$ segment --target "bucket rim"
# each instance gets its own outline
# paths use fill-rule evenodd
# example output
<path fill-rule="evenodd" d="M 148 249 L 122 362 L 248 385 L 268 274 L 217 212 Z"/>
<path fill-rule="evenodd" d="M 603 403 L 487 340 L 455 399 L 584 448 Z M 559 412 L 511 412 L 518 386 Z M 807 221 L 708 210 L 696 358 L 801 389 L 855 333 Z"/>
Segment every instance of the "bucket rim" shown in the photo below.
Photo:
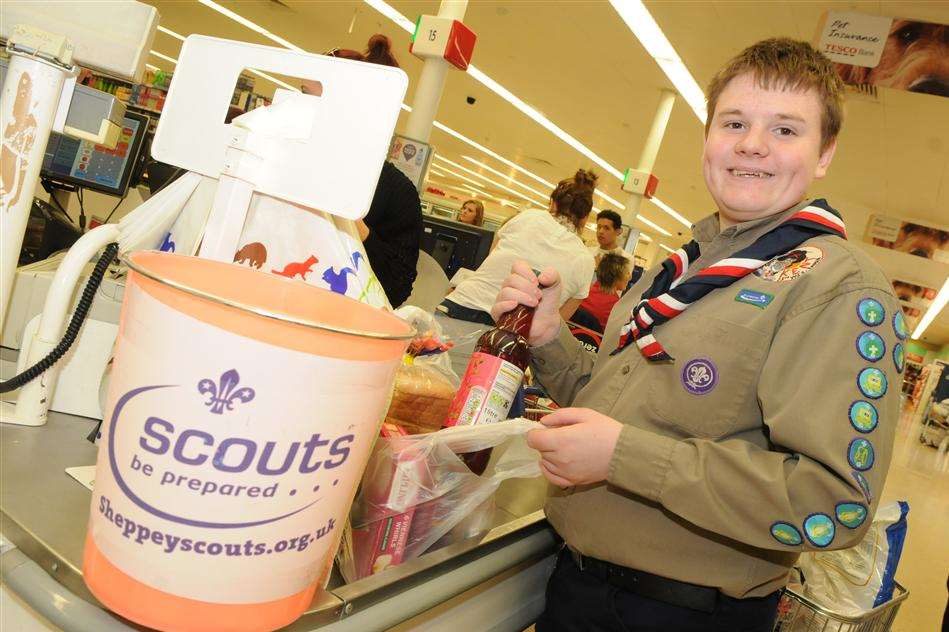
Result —
<path fill-rule="evenodd" d="M 131 252 L 120 256 L 121 261 L 135 272 L 151 280 L 208 301 L 248 312 L 269 319 L 334 333 L 357 337 L 381 340 L 410 340 L 416 337 L 417 331 L 414 326 L 391 312 L 388 314 L 404 323 L 408 329 L 407 334 L 387 334 L 333 326 L 276 312 L 219 296 L 191 287 L 180 282 L 162 276 L 145 268 L 132 260 L 133 256 L 140 253 L 169 255 L 169 253 L 145 250 Z M 368 309 L 373 307 L 363 303 Z M 355 300 L 350 297 L 342 296 L 350 300 Z M 316 290 L 321 289 L 311 285 Z"/>

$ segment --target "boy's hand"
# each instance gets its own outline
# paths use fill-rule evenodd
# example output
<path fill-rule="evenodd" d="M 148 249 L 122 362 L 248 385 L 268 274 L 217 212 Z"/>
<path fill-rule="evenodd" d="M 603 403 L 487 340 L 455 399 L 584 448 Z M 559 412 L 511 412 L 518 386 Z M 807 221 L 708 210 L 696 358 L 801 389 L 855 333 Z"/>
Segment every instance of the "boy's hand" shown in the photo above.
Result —
<path fill-rule="evenodd" d="M 597 483 L 606 480 L 609 472 L 609 465 L 623 426 L 620 422 L 588 408 L 563 408 L 543 417 L 540 422 L 547 428 L 531 430 L 527 436 L 527 444 L 541 453 L 541 469 L 547 479 L 556 486 L 565 487 Z"/>
<path fill-rule="evenodd" d="M 559 273 L 552 267 L 545 268 L 538 277 L 524 260 L 518 260 L 513 264 L 510 275 L 506 278 L 491 310 L 491 315 L 495 321 L 503 314 L 514 309 L 519 303 L 535 309 L 533 320 L 528 342 L 532 346 L 540 346 L 552 340 L 558 333 L 561 322 L 559 310 L 561 289 Z"/>

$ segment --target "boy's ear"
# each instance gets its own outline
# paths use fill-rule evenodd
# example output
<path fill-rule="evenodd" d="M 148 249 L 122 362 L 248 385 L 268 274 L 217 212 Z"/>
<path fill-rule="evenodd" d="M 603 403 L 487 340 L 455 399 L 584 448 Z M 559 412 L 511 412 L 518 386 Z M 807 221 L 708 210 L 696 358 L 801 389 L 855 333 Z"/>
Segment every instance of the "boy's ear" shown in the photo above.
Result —
<path fill-rule="evenodd" d="M 817 179 L 824 178 L 831 163 L 837 147 L 837 139 L 835 138 L 828 143 L 827 147 L 822 150 L 817 164 L 815 169 L 814 178 Z"/>

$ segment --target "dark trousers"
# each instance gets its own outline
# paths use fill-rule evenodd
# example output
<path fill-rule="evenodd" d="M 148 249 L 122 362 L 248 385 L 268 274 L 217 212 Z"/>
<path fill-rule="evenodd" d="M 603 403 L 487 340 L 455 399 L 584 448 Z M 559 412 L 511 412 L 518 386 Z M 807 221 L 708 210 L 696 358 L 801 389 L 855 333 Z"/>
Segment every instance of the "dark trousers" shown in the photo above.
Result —
<path fill-rule="evenodd" d="M 546 590 L 546 609 L 535 624 L 537 632 L 771 632 L 775 622 L 780 591 L 763 598 L 736 599 L 720 594 L 715 611 L 708 613 L 673 605 L 638 595 L 616 587 L 580 570 L 567 550 L 561 553 Z"/>
<path fill-rule="evenodd" d="M 459 320 L 487 325 L 492 327 L 496 324 L 489 313 L 484 311 L 463 306 L 445 298 L 440 305 L 446 309 L 449 317 Z"/>

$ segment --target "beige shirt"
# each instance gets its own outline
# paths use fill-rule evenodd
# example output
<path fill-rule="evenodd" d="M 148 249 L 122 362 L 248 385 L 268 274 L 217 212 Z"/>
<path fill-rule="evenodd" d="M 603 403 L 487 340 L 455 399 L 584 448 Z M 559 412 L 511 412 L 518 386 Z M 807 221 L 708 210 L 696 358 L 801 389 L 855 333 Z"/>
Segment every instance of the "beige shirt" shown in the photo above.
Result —
<path fill-rule="evenodd" d="M 571 547 L 588 556 L 683 581 L 717 588 L 737 598 L 767 595 L 785 585 L 788 571 L 802 551 L 847 548 L 859 542 L 871 521 L 888 469 L 898 414 L 902 341 L 895 330 L 902 313 L 883 272 L 856 246 L 837 237 L 821 236 L 799 245 L 797 257 L 778 258 L 728 287 L 717 289 L 653 332 L 675 360 L 673 364 L 648 364 L 633 343 L 613 357 L 620 327 L 658 270 L 653 268 L 614 308 L 597 357 L 585 350 L 563 327 L 557 339 L 533 350 L 535 373 L 561 406 L 590 407 L 624 423 L 605 483 L 555 491 L 546 504 L 548 520 Z M 689 275 L 748 246 L 796 208 L 775 216 L 719 230 L 717 214 L 702 220 L 693 230 L 703 255 L 689 268 Z"/>

